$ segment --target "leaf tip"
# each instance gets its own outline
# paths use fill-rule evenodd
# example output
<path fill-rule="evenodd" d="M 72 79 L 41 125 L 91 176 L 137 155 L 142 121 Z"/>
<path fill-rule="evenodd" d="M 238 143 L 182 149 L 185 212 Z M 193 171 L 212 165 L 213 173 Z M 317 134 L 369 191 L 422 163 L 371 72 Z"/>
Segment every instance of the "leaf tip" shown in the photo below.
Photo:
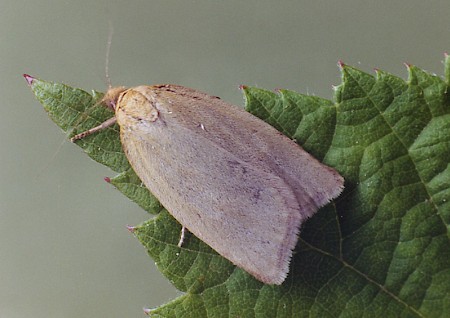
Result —
<path fill-rule="evenodd" d="M 448 52 L 444 52 L 444 64 L 448 63 L 448 62 L 450 58 L 450 56 Z"/>
<path fill-rule="evenodd" d="M 34 80 L 35 80 L 35 78 L 27 74 L 23 74 L 23 76 L 27 82 L 27 83 L 30 87 L 32 85 Z"/>
<path fill-rule="evenodd" d="M 134 233 L 134 232 L 136 229 L 136 227 L 128 225 L 126 226 L 129 232 Z"/>
<path fill-rule="evenodd" d="M 381 79 L 380 78 L 383 72 L 378 68 L 373 68 L 374 71 L 377 79 Z"/>
<path fill-rule="evenodd" d="M 149 308 L 144 307 L 144 309 L 143 307 L 144 314 L 149 315 L 151 314 L 151 309 Z"/>
<path fill-rule="evenodd" d="M 108 183 L 111 183 L 111 179 L 108 177 L 104 177 L 104 181 Z"/>
<path fill-rule="evenodd" d="M 347 65 L 341 60 L 339 60 L 338 63 L 338 67 L 342 69 Z"/>

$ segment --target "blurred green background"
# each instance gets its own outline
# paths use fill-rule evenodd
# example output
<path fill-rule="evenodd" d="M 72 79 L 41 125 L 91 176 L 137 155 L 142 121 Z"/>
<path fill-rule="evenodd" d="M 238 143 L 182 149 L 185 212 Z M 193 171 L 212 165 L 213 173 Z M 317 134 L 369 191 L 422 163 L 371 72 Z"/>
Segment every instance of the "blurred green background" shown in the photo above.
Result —
<path fill-rule="evenodd" d="M 340 83 L 338 59 L 371 73 L 375 67 L 406 78 L 405 61 L 441 75 L 444 52 L 450 49 L 450 3 L 446 1 L 255 1 L 208 1 L 202 0 L 146 1 L 59 1 L 55 0 L 27 1 L 0 0 L 0 89 L 1 103 L 0 130 L 1 135 L 0 210 L 0 318 L 33 317 L 145 317 L 141 307 L 153 307 L 168 301 L 179 294 L 158 271 L 139 243 L 126 229 L 126 224 L 135 225 L 148 218 L 147 214 L 104 181 L 104 176 L 113 176 L 112 172 L 86 157 L 79 148 L 66 141 L 65 135 L 52 123 L 23 80 L 22 73 L 83 88 L 103 91 L 106 87 L 104 65 L 109 20 L 114 28 L 110 62 L 110 73 L 113 84 L 131 86 L 142 84 L 172 83 L 193 87 L 239 105 L 243 105 L 242 95 L 238 88 L 241 83 L 269 89 L 285 88 L 332 99 L 332 86 Z"/>

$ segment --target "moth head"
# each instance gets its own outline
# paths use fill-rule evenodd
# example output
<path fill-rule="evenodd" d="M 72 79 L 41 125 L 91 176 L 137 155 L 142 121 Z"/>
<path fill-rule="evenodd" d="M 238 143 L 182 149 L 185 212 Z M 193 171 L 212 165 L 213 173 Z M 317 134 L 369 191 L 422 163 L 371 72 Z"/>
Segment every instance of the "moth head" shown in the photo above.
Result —
<path fill-rule="evenodd" d="M 117 102 L 120 96 L 123 92 L 127 90 L 127 88 L 123 86 L 119 86 L 117 87 L 113 87 L 108 89 L 108 90 L 103 97 L 100 102 L 104 105 L 113 110 L 117 109 L 116 108 Z"/>

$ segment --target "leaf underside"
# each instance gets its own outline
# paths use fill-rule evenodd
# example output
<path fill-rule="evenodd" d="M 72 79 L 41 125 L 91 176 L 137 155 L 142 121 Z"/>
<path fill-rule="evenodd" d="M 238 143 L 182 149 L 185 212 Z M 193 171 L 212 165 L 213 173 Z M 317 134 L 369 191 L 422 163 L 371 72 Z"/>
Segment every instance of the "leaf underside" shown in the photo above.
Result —
<path fill-rule="evenodd" d="M 450 59 L 446 57 L 446 79 L 431 75 L 413 66 L 408 67 L 409 77 L 407 81 L 378 70 L 375 77 L 342 64 L 342 84 L 336 88 L 334 102 L 281 89 L 277 93 L 255 88 L 244 88 L 247 109 L 298 142 L 302 147 L 324 163 L 337 169 L 346 180 L 346 191 L 333 203 L 326 206 L 304 224 L 291 264 L 289 276 L 281 286 L 264 285 L 234 266 L 188 232 L 182 249 L 177 247 L 181 227 L 145 188 L 130 167 L 121 148 L 117 125 L 76 142 L 89 156 L 120 174 L 110 181 L 123 193 L 156 217 L 136 227 L 134 232 L 162 272 L 184 295 L 148 313 L 153 317 L 438 317 L 450 317 L 450 101 L 447 93 L 450 75 Z M 95 126 L 112 116 L 112 112 L 95 104 L 103 95 L 96 92 L 90 93 L 64 85 L 34 79 L 31 85 L 33 92 L 55 122 L 70 136 Z"/>

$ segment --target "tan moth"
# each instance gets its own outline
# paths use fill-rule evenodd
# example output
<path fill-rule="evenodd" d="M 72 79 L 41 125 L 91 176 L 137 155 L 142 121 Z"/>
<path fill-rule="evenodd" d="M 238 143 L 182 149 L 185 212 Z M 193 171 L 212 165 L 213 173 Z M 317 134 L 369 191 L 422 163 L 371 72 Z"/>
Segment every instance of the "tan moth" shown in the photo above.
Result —
<path fill-rule="evenodd" d="M 344 180 L 335 170 L 322 164 L 295 143 L 268 124 L 240 108 L 197 90 L 175 85 L 156 85 L 130 88 L 120 87 L 110 88 L 102 99 L 102 103 L 115 110 L 115 117 L 98 126 L 73 137 L 73 141 L 83 138 L 117 122 L 120 128 L 120 137 L 124 151 L 135 172 L 147 187 L 180 224 L 233 263 L 266 284 L 281 284 L 286 278 L 293 249 L 296 245 L 301 224 L 321 207 L 340 194 L 343 189 Z"/>

